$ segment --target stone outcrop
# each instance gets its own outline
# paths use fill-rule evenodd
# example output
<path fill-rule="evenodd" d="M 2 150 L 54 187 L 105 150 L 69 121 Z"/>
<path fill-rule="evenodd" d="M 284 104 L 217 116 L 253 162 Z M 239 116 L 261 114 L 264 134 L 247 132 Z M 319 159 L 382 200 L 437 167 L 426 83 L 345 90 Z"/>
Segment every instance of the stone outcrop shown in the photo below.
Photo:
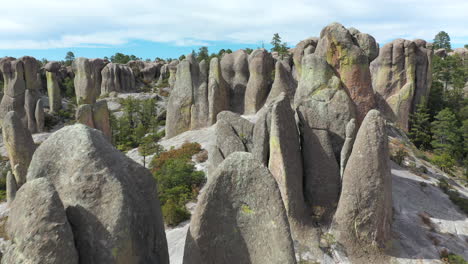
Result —
<path fill-rule="evenodd" d="M 60 89 L 59 85 L 58 80 L 59 79 L 58 72 L 60 69 L 60 64 L 57 62 L 50 62 L 45 65 L 47 85 L 47 89 L 49 100 L 49 108 L 51 113 L 55 113 L 59 110 L 61 109 L 61 98 Z"/>
<path fill-rule="evenodd" d="M 399 123 L 404 130 L 408 130 L 409 115 L 415 110 L 415 106 L 420 103 L 424 96 L 427 100 L 432 80 L 431 66 L 432 56 L 432 47 L 423 40 L 408 41 L 410 40 L 397 39 L 392 42 L 387 44 L 380 50 L 379 57 L 371 63 L 371 69 L 373 80 L 373 88 L 379 96 L 378 102 L 380 111 L 388 118 Z"/>
<path fill-rule="evenodd" d="M 33 180 L 24 185 L 18 192 L 16 198 L 11 205 L 10 215 L 7 224 L 7 233 L 12 243 L 4 254 L 2 259 L 2 263 L 9 264 L 32 263 L 41 263 L 52 264 L 63 263 L 78 264 L 78 254 L 75 248 L 74 238 L 71 227 L 67 219 L 64 207 L 54 186 L 45 178 Z"/>
<path fill-rule="evenodd" d="M 169 88 L 172 89 L 173 89 L 176 81 L 177 65 L 178 67 L 179 61 L 177 60 L 172 60 L 168 65 L 168 69 L 169 75 L 168 80 Z"/>
<path fill-rule="evenodd" d="M 354 118 L 350 120 L 346 126 L 346 136 L 345 141 L 343 147 L 341 151 L 340 160 L 340 176 L 343 177 L 344 170 L 347 162 L 351 153 L 355 139 L 357 132 L 357 128 L 356 121 Z"/>
<path fill-rule="evenodd" d="M 314 53 L 323 58 L 332 66 L 337 73 L 345 89 L 356 106 L 357 120 L 359 124 L 363 119 L 368 111 L 376 107 L 369 65 L 375 55 L 378 51 L 374 39 L 369 35 L 361 33 L 353 29 L 349 30 L 338 23 L 332 23 L 326 27 L 321 31 L 320 38 Z M 352 33 L 359 36 L 358 40 Z"/>
<path fill-rule="evenodd" d="M 23 125 L 29 129 L 31 133 L 35 133 L 37 130 L 37 123 L 35 119 L 35 113 L 37 101 L 39 100 L 39 90 L 41 87 L 41 81 L 39 75 L 39 62 L 31 57 L 23 57 L 17 60 L 11 57 L 7 57 L 0 60 L 0 69 L 4 82 L 4 95 L 2 98 L 0 105 L 0 120 L 2 120 L 9 111 L 16 111 L 23 124 Z"/>
<path fill-rule="evenodd" d="M 291 102 L 291 105 L 293 105 L 294 98 L 296 90 L 297 83 L 294 79 L 292 74 L 290 65 L 289 65 L 283 61 L 277 61 L 275 65 L 275 78 L 270 92 L 266 101 L 266 104 L 268 104 L 274 100 L 278 96 L 283 92 L 288 97 Z"/>
<path fill-rule="evenodd" d="M 270 91 L 272 83 L 272 74 L 274 70 L 274 61 L 270 53 L 263 49 L 257 49 L 252 52 L 248 58 L 249 70 L 250 75 L 248 81 L 245 92 L 244 109 L 244 114 L 255 114 L 263 105 Z"/>
<path fill-rule="evenodd" d="M 220 63 L 218 58 L 212 58 L 210 64 L 209 70 L 208 89 L 208 104 L 209 108 L 208 121 L 208 126 L 216 123 L 218 113 L 229 109 L 229 88 L 221 73 Z"/>
<path fill-rule="evenodd" d="M 38 147 L 30 166 L 27 177 L 29 181 L 40 178 L 47 178 L 55 188 L 63 204 L 74 235 L 75 245 L 79 255 L 80 263 L 127 263 L 131 264 L 144 263 L 169 263 L 167 247 L 162 216 L 159 201 L 157 195 L 157 186 L 149 171 L 126 156 L 112 146 L 102 133 L 81 124 L 66 126 L 52 135 Z"/>
<path fill-rule="evenodd" d="M 336 239 L 346 246 L 349 253 L 356 249 L 364 249 L 373 246 L 384 248 L 386 243 L 391 238 L 392 208 L 392 187 L 389 163 L 388 146 L 384 120 L 377 110 L 371 110 L 367 115 L 358 131 L 354 145 L 343 175 L 343 186 L 341 196 L 335 216 L 332 230 L 336 235 Z"/>
<path fill-rule="evenodd" d="M 11 172 L 12 171 L 8 171 L 6 178 L 6 196 L 8 204 L 11 205 L 16 196 L 17 191 L 18 187 L 17 188 L 16 180 L 14 176 Z"/>
<path fill-rule="evenodd" d="M 101 94 L 104 94 L 112 92 L 134 92 L 136 89 L 135 82 L 135 78 L 132 70 L 129 66 L 121 64 L 113 63 L 109 63 L 102 69 L 101 73 L 102 77 L 101 90 Z"/>
<path fill-rule="evenodd" d="M 3 125 L 2 129 L 3 137 L 3 141 L 8 154 L 9 161 L 14 174 L 16 183 L 18 188 L 26 182 L 26 175 L 35 149 L 35 145 L 31 134 L 27 128 L 23 126 L 18 114 L 12 111 L 7 114 L 3 120 Z"/>
<path fill-rule="evenodd" d="M 91 104 L 95 103 L 98 96 L 100 95 L 102 78 L 101 73 L 102 70 L 106 64 L 106 61 L 99 59 L 89 59 L 80 57 L 74 60 L 72 66 L 75 77 L 74 80 L 75 92 L 77 99 L 77 104 Z"/>
<path fill-rule="evenodd" d="M 266 167 L 249 153 L 238 153 L 231 155 L 221 164 L 205 187 L 191 220 L 190 227 L 186 240 L 183 263 L 197 264 L 206 263 L 296 263 L 289 225 L 279 189 L 275 180 Z"/>
<path fill-rule="evenodd" d="M 44 109 L 43 105 L 42 100 L 39 99 L 36 104 L 35 116 L 37 128 L 37 132 L 39 132 L 40 133 L 45 131 L 45 120 Z"/>
<path fill-rule="evenodd" d="M 301 41 L 292 49 L 293 59 L 294 66 L 293 75 L 296 80 L 299 80 L 301 76 L 302 72 L 302 60 L 304 56 L 310 54 L 314 53 L 319 39 L 315 37 L 313 37 Z"/>
<path fill-rule="evenodd" d="M 199 63 L 199 68 L 198 85 L 194 86 L 193 98 L 194 102 L 191 108 L 191 116 L 190 129 L 195 129 L 202 128 L 208 126 L 209 122 L 208 120 L 209 116 L 208 88 L 208 67 L 207 62 L 204 60 Z"/>
<path fill-rule="evenodd" d="M 221 67 L 222 76 L 227 83 L 229 87 L 229 100 L 230 98 L 229 110 L 240 114 L 244 113 L 244 104 L 245 98 L 246 88 L 249 78 L 249 66 L 248 59 L 249 55 L 243 50 L 238 50 L 234 52 L 229 54 L 225 53 L 222 58 L 220 63 Z"/>
<path fill-rule="evenodd" d="M 110 113 L 108 109 L 107 103 L 104 99 L 96 103 L 91 105 L 85 104 L 79 106 L 76 111 L 76 118 L 77 122 L 88 126 L 92 128 L 95 128 L 101 131 L 106 137 L 110 141 L 112 137 L 112 134 L 110 122 Z"/>

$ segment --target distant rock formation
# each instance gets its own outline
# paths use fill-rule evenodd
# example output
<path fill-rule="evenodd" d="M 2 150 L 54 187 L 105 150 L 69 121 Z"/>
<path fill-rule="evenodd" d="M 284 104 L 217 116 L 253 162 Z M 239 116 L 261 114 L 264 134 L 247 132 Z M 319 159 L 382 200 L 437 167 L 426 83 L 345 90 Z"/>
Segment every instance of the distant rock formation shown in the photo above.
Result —
<path fill-rule="evenodd" d="M 132 69 L 129 66 L 121 64 L 113 63 L 109 63 L 103 68 L 101 72 L 102 76 L 101 90 L 101 94 L 106 94 L 112 92 L 136 92 L 135 79 Z"/>
<path fill-rule="evenodd" d="M 67 218 L 66 212 L 57 192 L 52 184 L 45 178 L 29 181 L 18 191 L 16 199 L 12 203 L 6 229 L 9 237 L 12 243 L 3 254 L 2 263 L 7 264 L 34 263 L 63 263 L 78 264 L 79 261 L 71 226 Z"/>
<path fill-rule="evenodd" d="M 95 103 L 98 96 L 100 95 L 102 78 L 101 73 L 102 70 L 106 64 L 106 61 L 99 59 L 89 59 L 80 57 L 75 59 L 72 65 L 73 71 L 75 75 L 74 81 L 75 91 L 76 96 L 78 105 L 83 104 L 91 104 Z"/>
<path fill-rule="evenodd" d="M 297 87 L 297 83 L 293 77 L 290 65 L 283 61 L 277 61 L 275 65 L 274 81 L 272 85 L 271 90 L 269 94 L 265 104 L 269 104 L 271 102 L 283 92 L 287 96 L 293 106 L 295 93 Z"/>
<path fill-rule="evenodd" d="M 224 54 L 220 61 L 221 67 L 222 76 L 229 86 L 229 98 L 230 102 L 228 110 L 232 111 L 236 113 L 243 114 L 245 110 L 245 106 L 244 105 L 246 89 L 250 74 L 249 71 L 249 66 L 248 59 L 249 55 L 243 50 L 239 50 L 229 54 Z"/>
<path fill-rule="evenodd" d="M 274 61 L 270 53 L 263 49 L 257 49 L 252 52 L 249 56 L 248 60 L 250 77 L 249 77 L 245 92 L 244 109 L 244 114 L 255 114 L 263 105 L 270 91 L 272 83 L 272 76 L 274 69 Z"/>
<path fill-rule="evenodd" d="M 186 240 L 183 263 L 189 264 L 244 263 L 266 263 L 291 264 L 296 263 L 293 244 L 286 212 L 282 200 L 280 191 L 275 180 L 266 167 L 248 153 L 237 152 L 232 154 L 221 164 L 205 187 L 191 220 L 190 227 Z"/>
<path fill-rule="evenodd" d="M 30 165 L 27 177 L 28 182 L 36 179 L 45 178 L 49 180 L 55 188 L 67 214 L 67 218 L 73 232 L 74 244 L 78 253 L 80 263 L 126 263 L 130 264 L 147 263 L 169 263 L 167 247 L 161 210 L 157 194 L 157 188 L 156 183 L 149 171 L 114 148 L 104 136 L 96 130 L 77 123 L 77 125 L 67 126 L 56 132 L 39 146 Z M 44 188 L 37 188 L 34 192 L 41 192 Z M 18 193 L 16 200 L 21 200 Z M 50 237 L 52 231 L 47 231 Z"/>
<path fill-rule="evenodd" d="M 432 74 L 431 63 L 433 54 L 431 45 L 422 40 L 411 41 L 402 39 L 397 39 L 390 43 L 384 45 L 379 54 L 378 58 L 371 63 L 371 69 L 373 80 L 373 88 L 379 96 L 378 104 L 381 112 L 389 119 L 400 124 L 405 131 L 409 129 L 409 116 L 415 109 L 416 105 L 420 103 L 423 97 L 428 98 L 432 80 Z"/>
<path fill-rule="evenodd" d="M 12 111 L 7 113 L 7 114 L 3 120 L 2 134 L 3 132 L 3 140 L 13 172 L 17 188 L 20 188 L 26 181 L 26 174 L 35 150 L 35 145 L 31 134 L 27 128 L 23 126 L 19 116 L 16 112 Z"/>
<path fill-rule="evenodd" d="M 104 100 L 102 100 L 92 105 L 88 104 L 84 104 L 79 106 L 76 111 L 76 118 L 77 122 L 99 130 L 104 134 L 109 141 L 111 140 L 112 136 L 110 121 L 110 113 L 108 109 L 107 102 Z"/>
<path fill-rule="evenodd" d="M 213 58 L 210 63 L 208 79 L 208 125 L 216 124 L 217 116 L 221 111 L 229 109 L 229 88 L 222 76 L 221 70 L 220 63 L 218 58 Z"/>
<path fill-rule="evenodd" d="M 61 67 L 60 63 L 56 62 L 50 62 L 45 65 L 47 85 L 47 89 L 49 100 L 49 108 L 51 113 L 55 113 L 59 110 L 61 109 L 62 105 L 61 98 L 60 89 L 58 81 L 59 77 L 57 76 L 59 71 Z"/>

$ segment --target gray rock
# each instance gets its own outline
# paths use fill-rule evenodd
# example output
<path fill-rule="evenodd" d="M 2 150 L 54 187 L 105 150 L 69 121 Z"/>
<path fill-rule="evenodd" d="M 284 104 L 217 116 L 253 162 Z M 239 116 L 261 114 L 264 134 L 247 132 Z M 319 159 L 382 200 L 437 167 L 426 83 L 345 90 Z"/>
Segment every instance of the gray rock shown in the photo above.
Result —
<path fill-rule="evenodd" d="M 375 39 L 371 35 L 363 33 L 354 28 L 349 28 L 349 31 L 356 40 L 360 48 L 364 50 L 365 53 L 369 59 L 369 62 L 373 61 L 379 54 L 379 46 Z"/>
<path fill-rule="evenodd" d="M 2 259 L 2 263 L 9 264 L 32 263 L 57 264 L 63 263 L 78 264 L 78 255 L 75 247 L 73 234 L 62 203 L 57 192 L 52 184 L 47 179 L 43 178 L 31 181 L 24 185 L 18 192 L 16 198 L 11 205 L 10 213 L 6 229 L 12 243 L 5 253 Z"/>
<path fill-rule="evenodd" d="M 27 123 L 27 127 L 31 133 L 36 133 L 37 131 L 37 127 L 35 115 L 36 106 L 38 99 L 39 101 L 39 96 L 35 90 L 33 90 L 27 89 L 25 93 L 25 99 L 24 110 L 26 114 Z"/>
<path fill-rule="evenodd" d="M 249 78 L 249 66 L 248 59 L 249 55 L 243 50 L 239 50 L 229 54 L 224 54 L 222 58 L 220 63 L 221 67 L 222 76 L 229 86 L 229 97 L 230 101 L 229 110 L 240 114 L 244 113 L 244 105 L 246 88 Z"/>
<path fill-rule="evenodd" d="M 11 166 L 18 188 L 22 186 L 26 181 L 26 174 L 35 149 L 35 145 L 30 132 L 26 127 L 24 127 L 17 113 L 12 111 L 6 115 L 3 121 L 3 141 L 8 154 Z"/>
<path fill-rule="evenodd" d="M 40 90 L 42 86 L 41 81 L 40 75 L 39 73 L 41 65 L 39 61 L 38 61 L 33 57 L 27 56 L 25 56 L 18 59 L 23 62 L 24 68 L 24 72 L 25 88 L 30 90 L 34 90 L 36 91 Z"/>
<path fill-rule="evenodd" d="M 150 172 L 113 147 L 101 132 L 80 124 L 67 126 L 56 132 L 40 145 L 35 154 L 28 172 L 28 180 L 43 178 L 49 179 L 56 189 L 64 205 L 74 235 L 75 243 L 81 263 L 169 263 L 167 247 L 162 216 L 157 193 L 157 186 Z"/>
<path fill-rule="evenodd" d="M 6 185 L 7 201 L 10 206 L 12 202 L 13 202 L 16 196 L 17 190 L 18 189 L 15 178 L 11 172 L 12 171 L 8 171 L 6 178 Z"/>
<path fill-rule="evenodd" d="M 257 49 L 251 53 L 248 59 L 250 76 L 247 84 L 245 93 L 244 112 L 246 114 L 255 114 L 263 105 L 270 91 L 272 83 L 272 74 L 274 70 L 274 61 L 270 53 L 263 49 Z"/>
<path fill-rule="evenodd" d="M 89 126 L 87 127 L 95 128 L 101 131 L 106 137 L 110 141 L 112 137 L 112 133 L 110 123 L 110 113 L 108 109 L 107 102 L 104 100 L 103 100 L 91 105 L 87 104 L 81 105 L 77 108 L 76 114 L 76 118 L 77 122 Z"/>
<path fill-rule="evenodd" d="M 268 104 L 274 100 L 278 96 L 284 92 L 291 102 L 291 105 L 293 105 L 294 98 L 296 90 L 297 84 L 292 75 L 291 69 L 289 65 L 282 61 L 277 61 L 275 65 L 275 78 L 270 92 L 266 101 L 266 104 Z"/>
<path fill-rule="evenodd" d="M 392 209 L 392 186 L 389 162 L 388 144 L 384 121 L 380 114 L 377 110 L 371 110 L 367 115 L 358 131 L 351 155 L 346 166 L 343 177 L 343 188 L 335 216 L 332 230 L 336 235 L 336 239 L 346 246 L 349 253 L 357 254 L 354 250 L 365 250 L 369 248 L 384 248 L 391 237 Z"/>
<path fill-rule="evenodd" d="M 447 52 L 446 49 L 442 48 L 440 49 L 438 49 L 434 51 L 434 55 L 439 56 L 437 57 L 445 58 L 447 56 Z"/>
<path fill-rule="evenodd" d="M 134 92 L 136 88 L 135 83 L 135 77 L 132 70 L 129 66 L 120 64 L 113 63 L 109 63 L 102 69 L 101 73 L 102 77 L 101 90 L 101 94 L 104 94 L 114 92 Z"/>
<path fill-rule="evenodd" d="M 229 109 L 229 88 L 223 77 L 222 77 L 219 59 L 215 57 L 216 58 L 211 59 L 209 71 L 208 88 L 208 98 L 209 112 L 208 125 L 216 124 L 216 118 L 218 114 L 222 111 Z"/>
<path fill-rule="evenodd" d="M 59 72 L 59 69 L 60 71 L 62 65 L 59 62 L 55 61 L 51 61 L 47 63 L 44 67 L 45 70 L 49 72 Z"/>
<path fill-rule="evenodd" d="M 169 77 L 168 82 L 170 90 L 171 89 L 173 89 L 176 81 L 177 65 L 178 67 L 179 62 L 178 60 L 174 60 L 168 65 Z"/>
<path fill-rule="evenodd" d="M 249 153 L 233 153 L 219 167 L 212 179 L 207 184 L 200 198 L 190 224 L 185 246 L 183 263 L 197 264 L 206 263 L 296 263 L 289 225 L 285 210 L 277 184 L 268 169 L 264 166 Z"/>
<path fill-rule="evenodd" d="M 58 78 L 55 72 L 51 72 L 47 71 L 46 73 L 47 85 L 47 90 L 49 99 L 49 103 L 50 113 L 55 113 L 62 108 L 61 95 L 60 88 L 58 82 Z"/>
<path fill-rule="evenodd" d="M 199 70 L 198 85 L 194 87 L 194 93 L 193 91 L 194 99 L 194 104 L 192 105 L 191 116 L 191 120 L 190 129 L 197 129 L 202 128 L 208 126 L 209 122 L 208 120 L 209 116 L 208 88 L 208 67 L 207 62 L 204 60 L 199 63 Z"/>
<path fill-rule="evenodd" d="M 75 91 L 77 99 L 77 104 L 93 104 L 97 98 L 100 94 L 102 77 L 101 76 L 101 72 L 104 67 L 106 63 L 103 59 L 89 59 L 80 57 L 75 59 L 72 65 L 73 71 L 75 75 L 74 81 Z"/>
<path fill-rule="evenodd" d="M 352 150 L 355 139 L 357 132 L 357 128 L 356 121 L 355 119 L 351 119 L 346 126 L 346 136 L 345 141 L 343 147 L 341 151 L 340 160 L 340 176 L 343 177 L 344 170 Z"/>
<path fill-rule="evenodd" d="M 296 76 L 294 76 L 297 81 L 301 78 L 302 70 L 302 60 L 304 56 L 310 54 L 314 53 L 319 39 L 315 37 L 313 37 L 301 41 L 297 44 L 293 50 L 293 61 L 296 72 Z"/>
<path fill-rule="evenodd" d="M 35 118 L 37 127 L 37 131 L 40 133 L 45 131 L 45 120 L 44 109 L 41 98 L 38 100 L 37 101 L 35 111 Z"/>
<path fill-rule="evenodd" d="M 0 104 L 0 120 L 4 120 L 3 119 L 9 111 L 16 111 L 20 117 L 24 125 L 27 126 L 27 120 L 24 108 L 24 99 L 26 87 L 26 83 L 24 78 L 24 63 L 20 60 L 16 60 L 10 57 L 7 57 L 0 60 L 0 71 L 2 72 L 4 83 L 4 87 L 3 91 L 4 95 Z"/>
<path fill-rule="evenodd" d="M 88 104 L 83 104 L 77 107 L 75 118 L 76 117 L 77 122 L 88 126 L 92 128 L 94 128 L 95 127 L 93 117 L 93 110 L 92 105 Z"/>

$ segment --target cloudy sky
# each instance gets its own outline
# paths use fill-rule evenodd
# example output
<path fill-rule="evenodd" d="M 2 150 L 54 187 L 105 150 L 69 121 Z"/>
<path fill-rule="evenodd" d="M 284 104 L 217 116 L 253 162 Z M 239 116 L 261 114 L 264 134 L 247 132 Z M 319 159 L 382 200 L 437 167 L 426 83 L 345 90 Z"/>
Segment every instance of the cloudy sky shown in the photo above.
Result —
<path fill-rule="evenodd" d="M 264 45 L 268 48 L 272 35 L 277 32 L 290 46 L 294 46 L 297 42 L 311 36 L 318 36 L 322 28 L 332 22 L 339 22 L 348 27 L 354 27 L 375 37 L 380 44 L 399 38 L 432 40 L 435 34 L 442 30 L 449 32 L 453 47 L 460 47 L 468 43 L 468 0 L 441 1 L 437 0 L 286 0 L 200 0 L 194 1 L 164 0 L 0 0 L 2 11 L 0 18 L 0 56 L 16 56 L 31 55 L 39 58 L 62 59 L 67 51 L 72 50 L 76 56 L 95 57 L 109 56 L 117 52 L 133 54 L 143 58 L 167 57 L 177 57 L 201 46 L 207 46 L 212 53 L 222 48 L 237 49 L 247 47 L 255 48 Z"/>

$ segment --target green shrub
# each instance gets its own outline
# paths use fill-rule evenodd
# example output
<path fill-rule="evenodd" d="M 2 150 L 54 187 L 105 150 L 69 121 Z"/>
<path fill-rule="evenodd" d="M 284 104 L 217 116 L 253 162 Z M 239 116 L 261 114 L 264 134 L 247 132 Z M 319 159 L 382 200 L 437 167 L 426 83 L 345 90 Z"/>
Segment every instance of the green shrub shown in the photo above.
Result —
<path fill-rule="evenodd" d="M 402 165 L 405 158 L 408 155 L 404 148 L 400 147 L 392 156 L 391 154 L 391 159 L 396 163 L 401 166 Z"/>
<path fill-rule="evenodd" d="M 185 207 L 181 207 L 171 200 L 167 201 L 162 207 L 162 212 L 164 219 L 165 223 L 169 226 L 175 226 L 184 221 L 189 219 L 190 218 L 190 214 Z"/>
<path fill-rule="evenodd" d="M 444 152 L 443 154 L 437 155 L 434 156 L 431 161 L 434 165 L 438 166 L 441 170 L 447 173 L 450 173 L 453 169 L 455 165 L 455 161 L 453 157 L 449 154 Z"/>
<path fill-rule="evenodd" d="M 443 262 L 443 263 L 450 264 L 468 264 L 468 263 L 462 256 L 449 252 L 445 249 L 441 251 L 440 256 L 440 257 Z"/>

